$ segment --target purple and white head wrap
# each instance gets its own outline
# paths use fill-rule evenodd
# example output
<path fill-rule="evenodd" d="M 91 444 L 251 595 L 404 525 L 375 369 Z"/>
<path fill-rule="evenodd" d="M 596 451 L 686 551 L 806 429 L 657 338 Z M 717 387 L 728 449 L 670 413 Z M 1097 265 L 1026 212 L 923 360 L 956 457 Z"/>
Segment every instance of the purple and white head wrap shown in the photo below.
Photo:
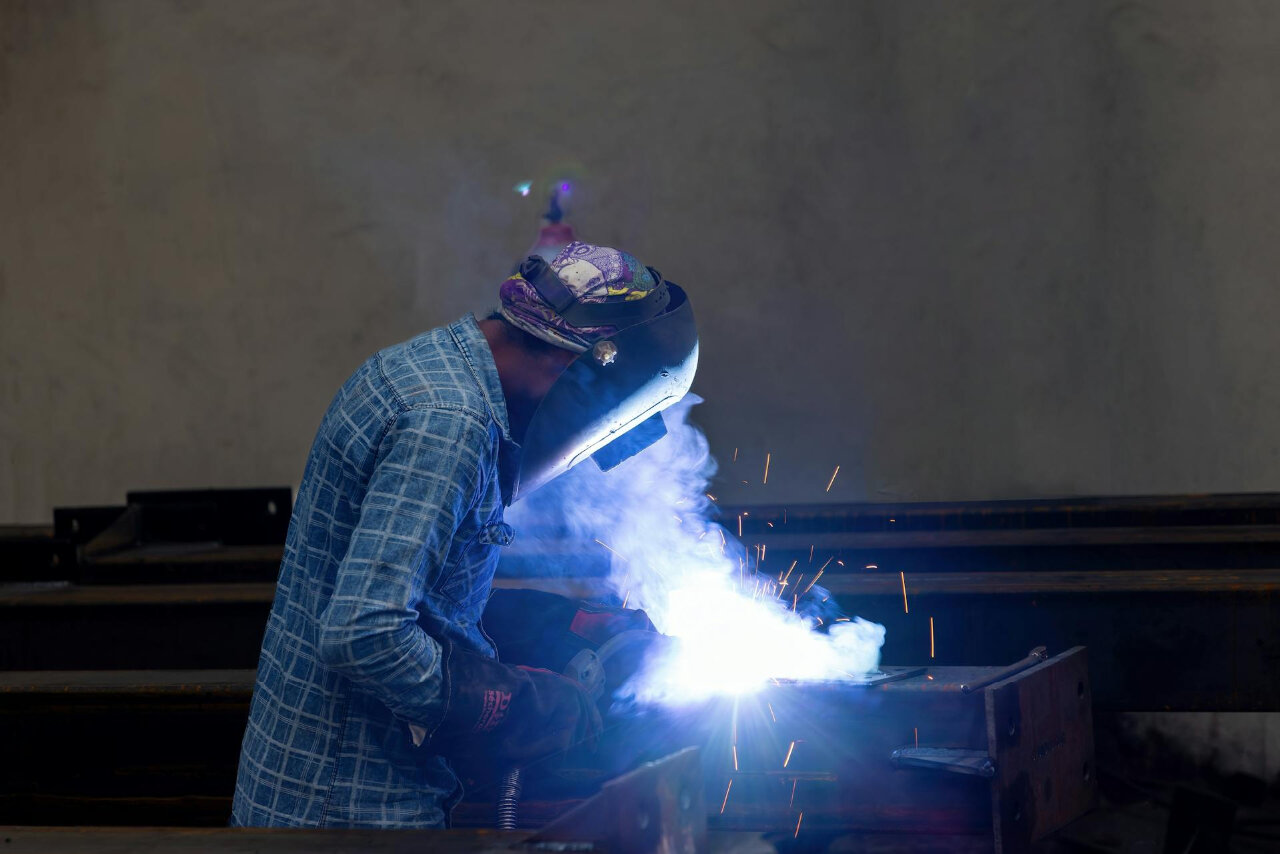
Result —
<path fill-rule="evenodd" d="M 651 272 L 632 255 L 616 249 L 573 241 L 561 251 L 550 264 L 551 269 L 581 303 L 621 302 L 642 299 L 660 284 Z M 598 339 L 612 334 L 617 330 L 614 326 L 576 327 L 568 324 L 539 294 L 532 284 L 517 273 L 500 284 L 501 315 L 511 323 L 526 332 L 550 343 L 575 352 L 584 352 Z"/>

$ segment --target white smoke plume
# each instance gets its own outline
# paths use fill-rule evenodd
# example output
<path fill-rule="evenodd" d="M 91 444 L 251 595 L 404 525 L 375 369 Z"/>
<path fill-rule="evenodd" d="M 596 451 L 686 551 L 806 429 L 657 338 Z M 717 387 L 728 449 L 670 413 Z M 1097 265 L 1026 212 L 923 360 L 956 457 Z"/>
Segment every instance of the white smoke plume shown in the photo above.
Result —
<path fill-rule="evenodd" d="M 710 518 L 712 505 L 706 491 L 717 466 L 704 435 L 686 419 L 699 398 L 690 395 L 664 413 L 668 436 L 606 474 L 592 464 L 582 464 L 511 508 L 507 518 L 517 527 L 553 527 L 610 553 L 609 584 L 628 607 L 643 608 L 660 631 L 680 641 L 627 687 L 627 694 L 641 703 L 680 704 L 719 695 L 749 693 L 772 679 L 853 679 L 877 669 L 885 628 L 858 618 L 826 626 L 826 634 L 815 631 L 818 619 L 793 612 L 790 594 L 781 602 L 749 568 L 745 548 Z"/>

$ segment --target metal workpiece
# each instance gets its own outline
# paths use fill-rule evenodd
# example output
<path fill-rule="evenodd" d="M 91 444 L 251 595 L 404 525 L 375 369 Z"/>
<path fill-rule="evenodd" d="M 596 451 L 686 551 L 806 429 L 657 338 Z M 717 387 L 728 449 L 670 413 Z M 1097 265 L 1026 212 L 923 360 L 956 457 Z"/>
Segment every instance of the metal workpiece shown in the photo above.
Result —
<path fill-rule="evenodd" d="M 703 794 L 712 830 L 756 831 L 801 839 L 851 832 L 969 834 L 1000 839 L 998 851 L 1017 851 L 1082 814 L 1094 801 L 1092 717 L 1085 650 L 1078 648 L 1010 673 L 1011 667 L 884 668 L 881 680 L 873 683 L 777 681 L 756 695 L 719 699 L 681 710 L 643 711 L 610 721 L 598 750 L 571 754 L 555 769 L 528 776 L 521 808 L 522 819 L 535 826 L 578 804 L 592 788 L 648 758 L 660 757 L 685 744 L 699 747 L 705 781 Z M 492 811 L 466 802 L 455 814 L 455 820 L 484 822 Z M 961 686 L 981 683 L 986 686 L 966 693 Z"/>

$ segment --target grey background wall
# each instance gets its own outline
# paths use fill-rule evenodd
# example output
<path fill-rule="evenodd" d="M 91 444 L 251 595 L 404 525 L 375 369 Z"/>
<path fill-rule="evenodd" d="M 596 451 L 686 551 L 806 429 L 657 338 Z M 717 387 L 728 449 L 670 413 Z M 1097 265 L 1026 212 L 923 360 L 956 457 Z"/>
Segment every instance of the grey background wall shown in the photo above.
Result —
<path fill-rule="evenodd" d="M 571 173 L 581 180 L 574 219 L 583 238 L 626 246 L 693 291 L 704 331 L 698 417 L 726 466 L 722 498 L 769 501 L 954 499 L 1280 489 L 1277 311 L 1280 307 L 1280 4 L 1261 2 L 778 2 L 128 2 L 0 1 L 0 522 L 47 521 L 51 505 L 117 502 L 129 488 L 296 483 L 315 427 L 335 387 L 373 350 L 492 303 L 495 284 L 533 239 L 540 199 L 515 195 L 513 184 Z M 768 486 L 758 484 L 765 452 L 773 453 Z"/>

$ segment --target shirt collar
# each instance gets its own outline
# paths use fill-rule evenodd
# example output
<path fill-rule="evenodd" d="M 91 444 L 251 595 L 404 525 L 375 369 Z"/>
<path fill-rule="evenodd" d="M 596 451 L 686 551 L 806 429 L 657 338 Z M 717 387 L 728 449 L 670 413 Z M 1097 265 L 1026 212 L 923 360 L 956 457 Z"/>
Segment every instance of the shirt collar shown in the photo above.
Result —
<path fill-rule="evenodd" d="M 492 417 L 499 427 L 503 438 L 507 443 L 512 441 L 506 404 L 496 364 L 488 344 L 473 315 L 468 314 L 448 327 L 450 333 L 454 339 L 484 396 Z"/>

